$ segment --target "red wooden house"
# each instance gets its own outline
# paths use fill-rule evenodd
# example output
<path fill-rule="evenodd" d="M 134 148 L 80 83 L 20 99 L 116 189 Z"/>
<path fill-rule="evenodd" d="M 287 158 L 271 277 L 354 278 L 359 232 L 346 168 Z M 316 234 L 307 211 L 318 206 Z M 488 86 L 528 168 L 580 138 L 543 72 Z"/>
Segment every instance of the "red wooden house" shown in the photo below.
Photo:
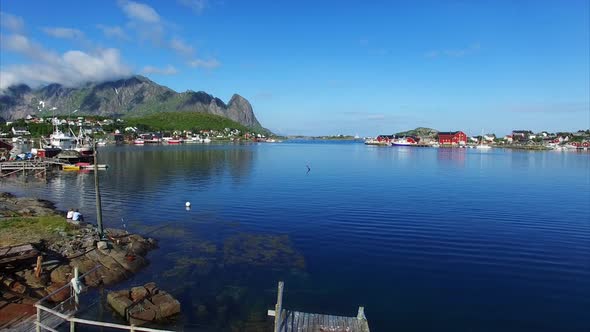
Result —
<path fill-rule="evenodd" d="M 438 140 L 439 144 L 452 145 L 461 145 L 466 143 L 467 141 L 467 136 L 464 132 L 460 131 L 457 131 L 453 132 L 439 132 L 438 135 Z"/>

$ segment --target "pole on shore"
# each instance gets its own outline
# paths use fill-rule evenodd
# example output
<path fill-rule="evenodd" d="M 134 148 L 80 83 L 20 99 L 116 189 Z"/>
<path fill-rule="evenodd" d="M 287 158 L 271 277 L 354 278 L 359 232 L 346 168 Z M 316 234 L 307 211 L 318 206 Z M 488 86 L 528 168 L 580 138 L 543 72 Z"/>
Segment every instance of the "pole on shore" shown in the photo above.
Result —
<path fill-rule="evenodd" d="M 94 170 L 95 190 L 96 208 L 97 224 L 99 235 L 100 240 L 105 240 L 104 231 L 102 221 L 102 215 L 101 200 L 99 186 L 99 179 L 97 159 L 97 142 L 93 142 L 94 164 Z"/>

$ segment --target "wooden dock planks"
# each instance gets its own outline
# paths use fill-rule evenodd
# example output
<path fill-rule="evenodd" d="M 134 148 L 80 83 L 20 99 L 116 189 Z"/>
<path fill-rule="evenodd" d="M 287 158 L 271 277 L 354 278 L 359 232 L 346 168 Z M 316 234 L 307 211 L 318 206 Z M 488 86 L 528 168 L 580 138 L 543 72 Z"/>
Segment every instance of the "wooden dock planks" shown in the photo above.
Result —
<path fill-rule="evenodd" d="M 30 244 L 22 244 L 24 245 L 12 246 L 4 247 L 0 248 L 0 264 L 2 264 L 19 260 L 28 259 L 35 257 L 39 254 L 39 251 Z"/>
<path fill-rule="evenodd" d="M 356 317 L 351 317 L 328 315 L 292 311 L 284 309 L 281 315 L 282 319 L 277 332 L 370 332 L 369 329 L 367 319 L 360 319 Z"/>
<path fill-rule="evenodd" d="M 274 328 L 274 332 L 370 332 L 367 320 L 364 313 L 364 307 L 359 307 L 357 317 L 350 317 L 308 313 L 283 309 L 283 295 L 284 283 L 279 280 L 277 296 L 277 302 L 275 306 L 275 310 L 269 310 L 267 315 L 275 317 Z"/>

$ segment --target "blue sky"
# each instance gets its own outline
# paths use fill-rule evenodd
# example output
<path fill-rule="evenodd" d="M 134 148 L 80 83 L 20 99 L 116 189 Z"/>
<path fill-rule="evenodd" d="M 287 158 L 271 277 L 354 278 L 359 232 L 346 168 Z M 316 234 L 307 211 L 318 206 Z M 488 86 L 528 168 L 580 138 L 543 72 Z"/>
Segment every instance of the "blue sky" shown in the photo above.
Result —
<path fill-rule="evenodd" d="M 477 135 L 483 130 L 503 135 L 514 129 L 549 130 L 574 130 L 590 128 L 590 1 L 302 1 L 171 0 L 167 1 L 36 1 L 0 0 L 1 21 L 0 42 L 0 87 L 15 83 L 46 84 L 51 81 L 72 85 L 87 80 L 99 81 L 132 74 L 142 74 L 177 91 L 202 90 L 228 101 L 234 92 L 249 99 L 261 124 L 276 132 L 286 134 L 349 134 L 372 135 L 395 132 L 423 126 L 444 130 L 462 130 Z"/>

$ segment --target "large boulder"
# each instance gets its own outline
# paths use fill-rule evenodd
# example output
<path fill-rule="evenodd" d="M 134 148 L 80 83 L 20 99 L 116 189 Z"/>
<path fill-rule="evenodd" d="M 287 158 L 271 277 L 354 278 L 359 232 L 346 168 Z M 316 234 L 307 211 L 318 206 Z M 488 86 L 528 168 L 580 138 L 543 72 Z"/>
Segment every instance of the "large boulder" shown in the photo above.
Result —
<path fill-rule="evenodd" d="M 142 300 L 147 297 L 149 293 L 147 289 L 146 288 L 142 286 L 137 286 L 139 287 L 135 287 L 131 288 L 130 296 L 132 301 L 135 302 Z"/>
<path fill-rule="evenodd" d="M 155 283 L 149 283 L 142 286 L 133 287 L 131 290 L 125 290 L 110 292 L 107 296 L 107 301 L 116 313 L 128 320 L 130 324 L 139 325 L 151 322 L 159 322 L 164 321 L 180 313 L 180 302 L 166 292 L 158 289 Z"/>
<path fill-rule="evenodd" d="M 127 317 L 127 310 L 131 305 L 133 303 L 129 297 L 129 290 L 122 290 L 120 291 L 113 291 L 108 293 L 107 298 L 107 302 L 113 309 L 116 313 L 123 317 Z"/>
<path fill-rule="evenodd" d="M 53 283 L 53 284 L 47 287 L 46 290 L 49 294 L 52 294 L 50 298 L 51 301 L 56 303 L 64 301 L 69 297 L 70 297 L 70 287 L 64 287 L 63 286 L 67 285 L 64 283 Z M 62 286 L 64 288 L 60 290 L 61 287 L 62 288 Z M 57 292 L 54 294 L 51 293 Z"/>
<path fill-rule="evenodd" d="M 53 283 L 60 283 L 64 284 L 68 282 L 72 279 L 73 276 L 72 267 L 68 265 L 62 265 L 51 271 L 50 278 Z"/>

